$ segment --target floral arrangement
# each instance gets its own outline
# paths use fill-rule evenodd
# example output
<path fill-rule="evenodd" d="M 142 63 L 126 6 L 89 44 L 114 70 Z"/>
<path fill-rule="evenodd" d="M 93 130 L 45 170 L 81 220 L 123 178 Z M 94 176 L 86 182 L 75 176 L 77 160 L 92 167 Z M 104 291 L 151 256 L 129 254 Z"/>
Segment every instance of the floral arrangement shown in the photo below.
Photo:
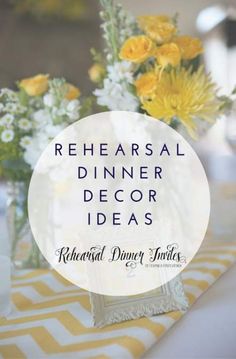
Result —
<path fill-rule="evenodd" d="M 199 65 L 199 57 L 204 50 L 200 39 L 180 35 L 177 20 L 177 16 L 171 17 L 165 15 L 149 16 L 140 16 L 136 19 L 125 12 L 120 5 L 115 4 L 112 0 L 100 0 L 103 9 L 101 13 L 103 36 L 106 44 L 105 57 L 93 50 L 94 64 L 89 71 L 90 79 L 99 85 L 94 92 L 97 104 L 111 110 L 123 110 L 143 112 L 161 120 L 174 127 L 182 125 L 192 137 L 196 138 L 200 126 L 213 123 L 218 116 L 232 103 L 231 97 L 218 97 L 216 85 L 212 81 L 210 75 L 205 73 L 204 67 Z"/>
<path fill-rule="evenodd" d="M 50 141 L 62 130 L 71 123 L 77 120 L 85 115 L 89 107 L 89 99 L 81 102 L 79 98 L 80 94 L 80 90 L 76 87 L 68 83 L 63 79 L 50 79 L 48 75 L 39 74 L 33 77 L 24 79 L 17 83 L 17 90 L 3 89 L 0 92 L 0 158 L 2 171 L 6 178 L 16 180 L 22 180 L 30 174 L 40 155 Z"/>
<path fill-rule="evenodd" d="M 39 74 L 33 77 L 24 79 L 17 83 L 17 90 L 5 89 L 0 89 L 0 175 L 2 175 L 8 180 L 7 193 L 8 191 L 7 212 L 9 232 L 12 248 L 12 259 L 15 264 L 24 267 L 33 267 L 37 268 L 46 264 L 42 257 L 37 246 L 32 237 L 28 223 L 27 204 L 27 199 L 28 185 L 32 171 L 38 159 L 43 151 L 53 138 L 67 126 L 80 118 L 85 116 L 89 113 L 91 104 L 90 98 L 84 99 L 80 99 L 80 89 L 60 78 L 51 78 L 47 75 Z"/>

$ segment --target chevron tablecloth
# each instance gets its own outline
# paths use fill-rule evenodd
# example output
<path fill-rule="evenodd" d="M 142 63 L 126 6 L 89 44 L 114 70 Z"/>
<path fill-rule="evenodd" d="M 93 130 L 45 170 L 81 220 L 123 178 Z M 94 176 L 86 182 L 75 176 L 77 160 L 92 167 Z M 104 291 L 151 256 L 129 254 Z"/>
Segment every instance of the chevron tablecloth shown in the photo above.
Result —
<path fill-rule="evenodd" d="M 44 358 L 98 358 L 132 358 L 141 357 L 152 345 L 156 344 L 169 328 L 181 318 L 185 313 L 181 312 L 173 312 L 148 318 L 143 318 L 114 325 L 101 329 L 92 328 L 92 318 L 90 311 L 89 298 L 87 292 L 76 287 L 58 275 L 54 270 L 23 270 L 17 272 L 13 279 L 12 299 L 13 309 L 9 316 L 0 320 L 0 355 L 4 358 L 14 359 L 19 358 L 39 359 Z M 201 294 L 205 292 L 236 260 L 236 242 L 216 241 L 206 241 L 198 253 L 182 274 L 186 293 L 191 306 Z"/>

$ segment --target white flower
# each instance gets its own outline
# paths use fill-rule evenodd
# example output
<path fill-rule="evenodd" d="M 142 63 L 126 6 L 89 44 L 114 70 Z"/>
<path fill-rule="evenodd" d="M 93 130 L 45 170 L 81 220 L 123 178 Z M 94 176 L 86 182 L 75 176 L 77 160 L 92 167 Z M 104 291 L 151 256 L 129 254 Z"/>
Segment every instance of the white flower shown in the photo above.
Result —
<path fill-rule="evenodd" d="M 119 34 L 120 38 L 120 44 L 123 44 L 125 40 L 133 35 L 135 27 L 135 23 L 136 23 L 135 17 L 131 16 L 128 14 L 123 10 L 121 10 L 119 15 L 120 19 L 120 21 L 122 24 L 122 29 L 121 29 Z"/>
<path fill-rule="evenodd" d="M 25 118 L 23 118 L 19 120 L 18 125 L 20 129 L 27 131 L 31 129 L 32 127 L 32 126 L 31 122 L 27 119 Z"/>
<path fill-rule="evenodd" d="M 67 107 L 67 106 L 69 102 L 67 99 L 63 99 L 60 103 L 60 106 L 58 107 L 53 107 L 51 110 L 51 112 L 54 118 L 54 116 L 59 117 L 57 116 L 61 117 L 66 115 Z"/>
<path fill-rule="evenodd" d="M 71 121 L 75 121 L 79 119 L 79 112 L 77 111 L 73 111 L 75 112 L 67 112 L 67 114 L 69 118 Z"/>
<path fill-rule="evenodd" d="M 69 118 L 69 119 L 74 121 L 79 119 L 79 116 L 80 104 L 79 100 L 75 99 L 70 101 L 69 102 L 66 108 L 66 113 Z"/>
<path fill-rule="evenodd" d="M 106 57 L 108 62 L 110 62 L 112 60 L 112 56 L 109 52 Z"/>
<path fill-rule="evenodd" d="M 44 130 L 45 132 L 45 137 L 49 137 L 47 138 L 51 139 L 58 135 L 64 128 L 64 126 L 62 125 L 54 125 L 50 124 L 46 126 Z"/>
<path fill-rule="evenodd" d="M 72 112 L 75 111 L 79 110 L 79 106 L 80 106 L 79 100 L 75 99 L 70 101 L 69 102 L 67 106 L 67 110 Z"/>
<path fill-rule="evenodd" d="M 11 142 L 13 139 L 14 138 L 14 134 L 13 130 L 7 129 L 3 131 L 1 135 L 1 140 L 6 143 L 9 142 Z"/>
<path fill-rule="evenodd" d="M 18 101 L 18 99 L 17 95 L 14 91 L 7 88 L 4 88 L 0 90 L 0 98 L 4 96 L 6 96 L 9 100 L 14 101 Z"/>
<path fill-rule="evenodd" d="M 134 68 L 133 64 L 130 62 L 124 61 L 120 61 L 122 62 L 116 62 L 112 65 L 110 65 L 107 67 L 108 73 L 108 78 L 115 82 L 121 82 L 125 81 L 128 83 L 132 84 L 134 80 L 133 68 Z"/>
<path fill-rule="evenodd" d="M 63 116 L 66 115 L 66 108 L 62 106 L 61 107 L 54 110 L 55 115 L 59 116 Z"/>
<path fill-rule="evenodd" d="M 4 106 L 1 102 L 0 104 L 0 112 L 3 111 L 4 107 Z"/>
<path fill-rule="evenodd" d="M 26 149 L 28 146 L 32 144 L 32 138 L 28 136 L 23 136 L 25 137 L 22 137 L 20 141 L 20 145 L 21 147 Z"/>
<path fill-rule="evenodd" d="M 130 62 L 124 61 L 120 61 L 108 66 L 106 71 L 108 72 L 107 77 L 104 81 L 102 89 L 97 89 L 94 93 L 97 98 L 97 102 L 99 105 L 108 107 L 108 109 L 113 110 L 136 111 L 139 103 L 137 98 L 131 92 L 129 88 L 129 84 L 133 84 L 134 80 L 134 74 L 135 66 Z"/>
<path fill-rule="evenodd" d="M 51 123 L 51 117 L 49 113 L 46 109 L 41 109 L 43 110 L 36 111 L 33 115 L 33 119 L 35 122 L 38 128 L 42 128 L 43 127 L 49 123 Z"/>
<path fill-rule="evenodd" d="M 48 124 L 42 128 L 38 129 L 36 133 L 31 137 L 25 136 L 22 138 L 22 142 L 20 142 L 21 146 L 25 148 L 24 157 L 25 162 L 29 164 L 31 167 L 33 169 L 39 158 L 45 149 L 54 137 L 62 131 L 65 127 L 63 124 L 59 125 L 54 125 L 51 123 Z"/>
<path fill-rule="evenodd" d="M 14 116 L 11 114 L 5 114 L 0 120 L 0 126 L 5 126 L 7 127 L 11 125 L 14 120 Z"/>
<path fill-rule="evenodd" d="M 123 83 L 124 84 L 114 82 L 109 79 L 104 79 L 104 87 L 101 89 L 94 90 L 94 94 L 97 98 L 97 102 L 99 105 L 108 107 L 109 111 L 110 110 L 136 111 L 138 107 L 138 99 L 128 91 L 127 84 Z"/>
<path fill-rule="evenodd" d="M 25 148 L 24 157 L 25 162 L 29 164 L 31 167 L 33 169 L 39 158 L 42 153 L 47 146 L 50 141 L 44 133 L 38 132 L 40 133 L 34 134 L 36 135 L 31 138 L 31 143 Z"/>
<path fill-rule="evenodd" d="M 45 95 L 43 99 L 45 106 L 52 107 L 55 105 L 56 101 L 56 98 L 51 94 L 49 93 Z"/>
<path fill-rule="evenodd" d="M 27 111 L 27 108 L 16 102 L 7 102 L 4 108 L 4 111 L 18 114 L 21 113 L 23 113 Z"/>

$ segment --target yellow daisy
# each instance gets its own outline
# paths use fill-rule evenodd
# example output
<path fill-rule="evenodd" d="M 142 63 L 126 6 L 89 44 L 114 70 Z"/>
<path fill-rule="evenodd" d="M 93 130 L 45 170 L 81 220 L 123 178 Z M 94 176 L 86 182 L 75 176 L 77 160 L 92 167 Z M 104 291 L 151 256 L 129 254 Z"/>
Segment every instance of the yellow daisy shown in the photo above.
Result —
<path fill-rule="evenodd" d="M 214 121 L 219 112 L 219 102 L 216 97 L 216 86 L 211 80 L 209 76 L 205 74 L 202 67 L 197 70 L 197 72 L 191 73 L 191 69 L 187 69 L 183 68 L 179 70 L 172 69 L 171 73 L 164 73 L 159 81 L 155 92 L 155 96 L 152 99 L 143 101 L 143 108 L 152 116 L 162 120 L 169 124 L 175 117 L 185 126 L 192 137 L 196 137 L 196 128 L 195 119 L 201 119 L 205 121 L 212 122 Z"/>

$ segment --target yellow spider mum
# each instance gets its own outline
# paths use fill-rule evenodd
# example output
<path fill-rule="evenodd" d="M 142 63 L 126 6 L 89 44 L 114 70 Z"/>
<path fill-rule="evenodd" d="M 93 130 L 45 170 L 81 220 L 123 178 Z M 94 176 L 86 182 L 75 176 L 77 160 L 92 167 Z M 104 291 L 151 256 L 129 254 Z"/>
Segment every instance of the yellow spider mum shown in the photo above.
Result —
<path fill-rule="evenodd" d="M 196 137 L 196 128 L 195 119 L 201 119 L 205 121 L 212 122 L 214 121 L 219 112 L 219 102 L 216 98 L 216 89 L 215 85 L 211 80 L 209 76 L 205 74 L 201 66 L 196 73 L 191 73 L 191 69 L 187 69 L 183 68 L 177 72 L 174 68 L 170 73 L 163 73 L 155 91 L 155 95 L 152 99 L 143 101 L 143 108 L 152 116 L 162 120 L 169 124 L 173 118 L 177 118 L 186 128 L 191 136 L 194 138 Z"/>

